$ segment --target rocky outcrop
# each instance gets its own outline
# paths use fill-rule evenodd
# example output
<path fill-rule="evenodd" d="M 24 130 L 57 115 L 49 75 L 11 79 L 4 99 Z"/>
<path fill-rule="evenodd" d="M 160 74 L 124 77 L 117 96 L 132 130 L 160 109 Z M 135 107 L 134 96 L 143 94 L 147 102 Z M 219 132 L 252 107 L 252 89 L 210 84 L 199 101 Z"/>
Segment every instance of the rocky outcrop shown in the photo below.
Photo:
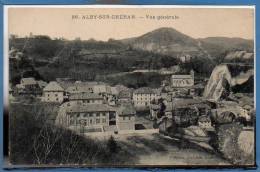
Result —
<path fill-rule="evenodd" d="M 246 92 L 246 91 L 250 92 L 254 90 L 250 87 L 253 87 L 253 78 L 254 74 L 252 66 L 245 66 L 238 64 L 223 64 L 215 67 L 205 88 L 203 96 L 207 99 L 209 99 L 217 101 L 221 99 L 225 99 L 225 97 L 229 96 L 230 91 L 241 92 Z M 245 90 L 241 90 L 238 88 L 246 88 L 244 87 L 248 88 Z"/>

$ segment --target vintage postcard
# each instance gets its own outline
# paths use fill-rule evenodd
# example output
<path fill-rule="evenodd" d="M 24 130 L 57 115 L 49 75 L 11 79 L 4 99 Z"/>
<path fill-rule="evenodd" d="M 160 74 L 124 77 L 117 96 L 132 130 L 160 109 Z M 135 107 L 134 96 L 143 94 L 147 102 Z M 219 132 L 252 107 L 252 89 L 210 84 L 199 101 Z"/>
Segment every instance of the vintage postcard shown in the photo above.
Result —
<path fill-rule="evenodd" d="M 8 163 L 12 166 L 58 166 L 137 167 L 141 166 L 146 167 L 196 167 L 253 167 L 255 163 L 255 70 L 254 66 L 255 56 L 254 45 L 255 35 L 255 10 L 253 6 L 113 6 L 96 5 L 94 6 L 5 6 L 5 53 L 6 88 L 5 105 L 9 115 L 9 124 Z"/>

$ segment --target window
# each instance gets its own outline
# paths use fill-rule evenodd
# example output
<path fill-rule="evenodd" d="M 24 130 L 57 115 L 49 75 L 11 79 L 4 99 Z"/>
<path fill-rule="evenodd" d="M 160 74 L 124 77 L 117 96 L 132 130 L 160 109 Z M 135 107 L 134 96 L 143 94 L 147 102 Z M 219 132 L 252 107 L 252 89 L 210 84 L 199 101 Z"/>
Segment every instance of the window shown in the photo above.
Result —
<path fill-rule="evenodd" d="M 78 119 L 80 116 L 79 112 L 77 115 Z"/>
<path fill-rule="evenodd" d="M 47 94 L 48 97 L 51 95 Z"/>
<path fill-rule="evenodd" d="M 96 124 L 99 124 L 100 123 L 100 119 L 96 119 Z"/>
<path fill-rule="evenodd" d="M 106 119 L 104 117 L 102 120 L 102 123 L 106 123 Z"/>
<path fill-rule="evenodd" d="M 106 116 L 106 114 L 104 113 L 102 113 L 102 116 Z"/>
<path fill-rule="evenodd" d="M 123 120 L 125 120 L 125 117 L 123 117 Z"/>
<path fill-rule="evenodd" d="M 93 121 L 92 120 L 91 118 L 89 121 L 89 122 L 91 125 Z"/>
<path fill-rule="evenodd" d="M 129 120 L 131 120 L 131 117 L 129 115 Z"/>
<path fill-rule="evenodd" d="M 100 115 L 100 113 L 98 113 L 97 112 L 96 117 L 99 117 Z"/>
<path fill-rule="evenodd" d="M 85 119 L 88 115 L 86 112 L 84 115 Z"/>
<path fill-rule="evenodd" d="M 59 94 L 55 94 L 56 98 L 58 95 Z"/>
<path fill-rule="evenodd" d="M 91 113 L 89 113 L 89 117 L 93 117 L 93 114 Z"/>
<path fill-rule="evenodd" d="M 56 98 L 56 102 L 57 101 L 60 99 Z"/>

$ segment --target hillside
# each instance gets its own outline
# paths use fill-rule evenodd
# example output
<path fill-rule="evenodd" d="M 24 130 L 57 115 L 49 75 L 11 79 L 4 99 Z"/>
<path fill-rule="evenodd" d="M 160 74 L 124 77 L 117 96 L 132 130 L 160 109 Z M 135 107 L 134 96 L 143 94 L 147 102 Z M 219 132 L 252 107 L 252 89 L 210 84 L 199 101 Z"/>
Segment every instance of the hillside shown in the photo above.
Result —
<path fill-rule="evenodd" d="M 227 52 L 232 51 L 240 50 L 244 50 L 249 52 L 253 52 L 254 44 L 252 40 L 248 40 L 240 38 L 215 37 L 211 37 L 205 38 L 195 39 L 180 32 L 172 28 L 160 28 L 153 31 L 147 33 L 138 37 L 130 38 L 121 40 L 124 44 L 131 45 L 135 49 L 139 49 L 167 55 L 171 56 L 176 57 L 180 55 L 185 54 L 204 56 L 208 56 L 212 58 L 216 58 L 221 56 L 225 56 Z"/>
<path fill-rule="evenodd" d="M 160 28 L 153 31 L 147 33 L 139 37 L 128 39 L 121 40 L 123 43 L 131 45 L 134 49 L 139 49 L 153 52 L 168 55 L 175 55 L 181 53 L 191 53 L 191 54 L 199 52 L 199 48 L 197 40 L 190 37 L 172 28 Z"/>
<path fill-rule="evenodd" d="M 10 41 L 10 47 L 19 52 L 23 52 L 23 58 L 19 59 L 12 59 L 10 65 L 10 79 L 13 85 L 19 83 L 21 77 L 38 76 L 37 78 L 41 78 L 46 81 L 54 80 L 57 78 L 69 77 L 78 80 L 87 81 L 95 80 L 98 78 L 102 78 L 106 79 L 105 76 L 109 74 L 131 71 L 137 69 L 159 69 L 165 67 L 167 68 L 175 65 L 180 62 L 174 58 L 165 55 L 161 55 L 145 51 L 132 49 L 118 41 L 110 40 L 107 42 L 91 40 L 84 41 L 78 40 L 71 41 L 61 40 L 55 40 L 36 37 L 38 38 L 20 38 Z M 121 83 L 118 79 L 115 83 Z"/>
<path fill-rule="evenodd" d="M 10 52 L 17 52 L 24 55 L 20 58 L 16 59 L 16 54 L 10 55 L 10 79 L 13 85 L 19 83 L 21 77 L 34 77 L 48 81 L 58 78 L 69 77 L 78 80 L 96 80 L 102 77 L 104 81 L 110 80 L 114 84 L 121 84 L 120 78 L 110 79 L 107 75 L 142 69 L 155 69 L 168 68 L 175 65 L 179 65 L 183 73 L 188 72 L 192 69 L 199 75 L 208 77 L 213 68 L 218 64 L 225 62 L 241 62 L 252 63 L 251 57 L 249 53 L 253 53 L 253 42 L 249 40 L 245 40 L 240 38 L 228 38 L 214 37 L 202 39 L 195 39 L 184 34 L 172 28 L 160 28 L 138 37 L 121 40 L 117 40 L 111 39 L 107 41 L 98 41 L 93 39 L 87 40 L 78 40 L 53 39 L 44 35 L 39 35 L 31 37 L 21 38 L 17 38 L 13 37 L 9 42 Z M 129 75 L 124 78 L 127 82 L 133 80 L 143 78 L 148 80 L 143 83 L 138 83 L 131 87 L 137 87 L 140 85 L 151 86 L 152 75 L 148 77 L 142 76 Z M 192 58 L 184 62 L 179 59 L 184 55 L 188 55 Z M 236 56 L 242 52 L 241 56 Z M 243 57 L 248 59 L 243 61 Z"/>
<path fill-rule="evenodd" d="M 200 43 L 202 48 L 206 50 L 211 56 L 218 57 L 222 55 L 227 55 L 227 53 L 235 51 L 242 51 L 253 52 L 254 48 L 254 44 L 253 40 L 249 40 L 240 38 L 236 38 L 218 37 L 207 37 L 209 38 L 198 39 L 198 40 Z"/>

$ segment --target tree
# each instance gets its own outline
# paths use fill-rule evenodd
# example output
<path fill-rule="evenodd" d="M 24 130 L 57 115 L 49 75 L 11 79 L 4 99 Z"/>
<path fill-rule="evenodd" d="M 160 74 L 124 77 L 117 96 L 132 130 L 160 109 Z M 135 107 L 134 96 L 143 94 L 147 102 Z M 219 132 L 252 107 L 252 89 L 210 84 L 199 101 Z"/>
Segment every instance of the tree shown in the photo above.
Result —
<path fill-rule="evenodd" d="M 114 153 L 118 152 L 118 148 L 119 148 L 116 141 L 115 140 L 113 136 L 111 136 L 108 141 L 107 143 L 107 147 L 110 153 Z"/>

